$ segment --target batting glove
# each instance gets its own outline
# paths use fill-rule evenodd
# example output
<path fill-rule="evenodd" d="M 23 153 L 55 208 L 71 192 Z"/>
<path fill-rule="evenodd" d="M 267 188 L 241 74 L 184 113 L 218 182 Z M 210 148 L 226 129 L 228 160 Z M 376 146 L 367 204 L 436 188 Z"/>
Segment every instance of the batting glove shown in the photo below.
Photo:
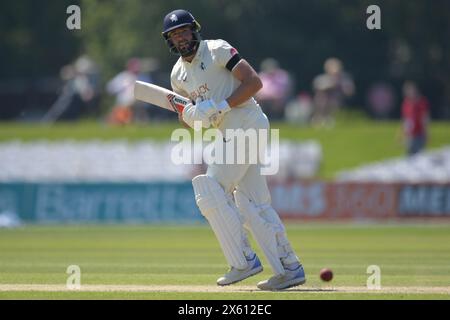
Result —
<path fill-rule="evenodd" d="M 209 99 L 198 103 L 197 105 L 199 109 L 209 117 L 213 116 L 213 115 L 218 113 L 221 115 L 231 110 L 230 106 L 226 100 L 224 100 L 216 104 L 213 100 Z"/>
<path fill-rule="evenodd" d="M 202 127 L 205 128 L 209 128 L 211 124 L 209 119 L 198 107 L 198 106 L 192 104 L 188 104 L 184 109 L 182 113 L 182 118 L 184 122 L 192 128 L 194 129 L 194 122 L 197 121 L 201 121 Z"/>
<path fill-rule="evenodd" d="M 231 108 L 226 100 L 224 100 L 216 104 L 213 100 L 206 100 L 198 103 L 198 107 L 206 114 L 210 122 L 214 127 L 218 127 L 222 121 L 225 114 L 231 110 Z"/>

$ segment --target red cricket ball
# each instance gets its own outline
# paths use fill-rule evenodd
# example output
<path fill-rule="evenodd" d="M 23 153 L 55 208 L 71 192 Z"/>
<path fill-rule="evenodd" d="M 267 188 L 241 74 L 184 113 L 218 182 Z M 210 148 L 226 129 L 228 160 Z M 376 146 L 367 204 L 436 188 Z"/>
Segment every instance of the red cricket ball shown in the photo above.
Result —
<path fill-rule="evenodd" d="M 332 280 L 333 276 L 333 274 L 332 270 L 328 268 L 325 268 L 320 271 L 320 277 L 322 280 L 327 282 Z"/>

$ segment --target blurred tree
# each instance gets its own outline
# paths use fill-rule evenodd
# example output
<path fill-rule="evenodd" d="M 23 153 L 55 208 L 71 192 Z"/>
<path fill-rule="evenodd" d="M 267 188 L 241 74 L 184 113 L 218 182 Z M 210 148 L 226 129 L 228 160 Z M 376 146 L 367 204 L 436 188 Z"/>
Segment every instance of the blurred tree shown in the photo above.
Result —
<path fill-rule="evenodd" d="M 203 38 L 224 38 L 236 47 L 244 57 L 258 69 L 261 61 L 267 57 L 274 57 L 296 77 L 297 90 L 311 90 L 311 80 L 323 70 L 323 63 L 329 56 L 336 56 L 342 60 L 346 68 L 355 78 L 357 94 L 351 104 L 364 106 L 366 90 L 371 84 L 380 81 L 391 82 L 398 91 L 405 78 L 417 81 L 431 101 L 433 115 L 450 116 L 450 0 L 420 1 L 399 0 L 395 1 L 380 0 L 376 3 L 381 9 L 381 30 L 367 30 L 366 25 L 366 8 L 374 2 L 370 0 L 349 0 L 344 2 L 336 0 L 299 1 L 291 0 L 276 1 L 268 0 L 218 1 L 200 0 L 193 1 L 171 0 L 150 1 L 144 0 L 66 0 L 41 2 L 30 0 L 0 1 L 0 79 L 56 74 L 61 66 L 73 60 L 81 53 L 88 53 L 100 65 L 104 82 L 122 69 L 129 57 L 153 57 L 159 60 L 164 71 L 169 72 L 176 58 L 170 54 L 161 36 L 162 20 L 165 14 L 174 9 L 184 8 L 192 12 L 202 25 Z M 79 4 L 82 11 L 82 27 L 80 31 L 69 31 L 65 25 L 67 17 L 65 10 L 69 4 Z"/>
<path fill-rule="evenodd" d="M 25 77 L 27 78 L 48 75 L 57 74 L 60 67 L 74 59 L 79 53 L 80 40 L 77 36 L 80 32 L 68 30 L 66 26 L 67 15 L 66 8 L 72 4 L 78 5 L 80 1 L 76 0 L 44 1 L 19 0 L 17 1 L 0 1 L 0 79 Z"/>

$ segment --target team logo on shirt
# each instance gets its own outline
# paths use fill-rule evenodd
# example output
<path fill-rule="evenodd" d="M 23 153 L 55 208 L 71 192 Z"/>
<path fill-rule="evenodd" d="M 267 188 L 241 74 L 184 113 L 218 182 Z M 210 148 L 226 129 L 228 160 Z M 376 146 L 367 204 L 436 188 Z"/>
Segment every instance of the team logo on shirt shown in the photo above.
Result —
<path fill-rule="evenodd" d="M 201 62 L 200 67 L 203 71 L 204 70 L 206 69 L 204 62 Z"/>
<path fill-rule="evenodd" d="M 200 99 L 204 100 L 207 94 L 210 90 L 208 87 L 207 83 L 205 83 L 197 88 L 196 90 L 191 92 L 190 94 L 191 100 L 195 101 L 200 98 Z"/>

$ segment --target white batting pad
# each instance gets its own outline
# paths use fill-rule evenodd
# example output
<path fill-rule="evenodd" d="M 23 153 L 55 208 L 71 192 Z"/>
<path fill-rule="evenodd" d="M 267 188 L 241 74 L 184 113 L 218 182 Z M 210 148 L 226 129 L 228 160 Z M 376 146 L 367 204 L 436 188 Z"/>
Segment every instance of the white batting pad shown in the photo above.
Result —
<path fill-rule="evenodd" d="M 225 193 L 226 195 L 228 205 L 236 212 L 238 213 L 239 220 L 242 227 L 242 240 L 244 253 L 246 257 L 252 257 L 255 253 L 251 247 L 248 237 L 248 230 L 244 229 L 245 225 L 243 224 L 245 223 L 244 218 L 240 213 L 240 212 L 234 200 L 233 194 L 229 194 Z"/>
<path fill-rule="evenodd" d="M 298 257 L 295 254 L 293 250 L 287 237 L 286 231 L 283 224 L 275 210 L 270 206 L 265 206 L 260 214 L 265 221 L 269 221 L 273 226 L 275 226 L 279 257 L 284 265 L 289 265 L 295 263 L 299 261 Z"/>
<path fill-rule="evenodd" d="M 238 269 L 243 269 L 247 267 L 247 261 L 244 254 L 243 233 L 243 229 L 239 217 L 239 213 L 229 206 L 224 190 L 215 179 L 206 175 L 198 175 L 192 181 L 196 202 L 201 212 L 208 221 L 219 242 L 227 261 L 229 265 Z"/>
<path fill-rule="evenodd" d="M 279 254 L 277 238 L 277 233 L 284 232 L 284 228 L 281 222 L 279 224 L 264 218 L 261 214 L 261 210 L 254 205 L 243 193 L 238 190 L 235 190 L 234 195 L 237 206 L 244 217 L 247 225 L 256 241 L 263 251 L 271 266 L 275 274 L 284 274 L 285 271 L 280 259 Z"/>

